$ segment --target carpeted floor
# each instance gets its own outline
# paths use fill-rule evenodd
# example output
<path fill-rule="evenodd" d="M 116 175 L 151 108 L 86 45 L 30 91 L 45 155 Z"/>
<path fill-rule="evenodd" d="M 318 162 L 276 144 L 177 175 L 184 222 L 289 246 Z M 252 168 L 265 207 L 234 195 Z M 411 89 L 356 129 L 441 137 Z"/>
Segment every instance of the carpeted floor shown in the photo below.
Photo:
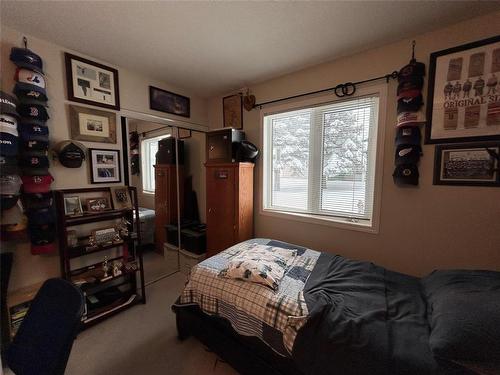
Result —
<path fill-rule="evenodd" d="M 173 265 L 168 263 L 162 254 L 160 254 L 152 250 L 147 250 L 149 251 L 144 252 L 143 257 L 144 268 L 145 280 L 146 285 L 166 275 L 169 275 L 179 270 L 177 264 Z"/>
<path fill-rule="evenodd" d="M 178 341 L 176 336 L 175 317 L 170 308 L 171 304 L 176 300 L 185 282 L 185 276 L 179 272 L 152 284 L 147 287 L 147 305 L 137 305 L 103 322 L 80 333 L 75 341 L 66 371 L 66 375 L 103 375 L 118 374 L 122 375 L 133 374 L 153 375 L 158 374 L 191 374 L 195 375 L 210 374 L 236 374 L 235 370 L 225 363 L 218 360 L 214 354 L 207 351 L 198 340 L 190 338 L 182 342 Z"/>

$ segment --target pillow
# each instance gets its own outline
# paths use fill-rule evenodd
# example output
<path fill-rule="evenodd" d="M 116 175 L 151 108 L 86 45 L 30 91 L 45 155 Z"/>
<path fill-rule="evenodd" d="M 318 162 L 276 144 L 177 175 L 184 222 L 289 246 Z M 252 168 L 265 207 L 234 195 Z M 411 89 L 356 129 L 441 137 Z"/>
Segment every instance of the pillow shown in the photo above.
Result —
<path fill-rule="evenodd" d="M 220 275 L 224 277 L 244 280 L 264 285 L 275 291 L 278 289 L 280 282 L 289 266 L 293 263 L 297 251 L 262 245 L 255 245 L 254 247 L 243 251 L 239 254 L 233 257 L 228 264 L 227 268 L 221 271 Z"/>
<path fill-rule="evenodd" d="M 422 279 L 425 294 L 428 304 L 428 317 L 431 329 L 429 345 L 434 355 L 448 360 L 482 364 L 500 365 L 500 272 L 488 271 L 477 271 L 455 270 L 453 271 L 436 271 Z"/>

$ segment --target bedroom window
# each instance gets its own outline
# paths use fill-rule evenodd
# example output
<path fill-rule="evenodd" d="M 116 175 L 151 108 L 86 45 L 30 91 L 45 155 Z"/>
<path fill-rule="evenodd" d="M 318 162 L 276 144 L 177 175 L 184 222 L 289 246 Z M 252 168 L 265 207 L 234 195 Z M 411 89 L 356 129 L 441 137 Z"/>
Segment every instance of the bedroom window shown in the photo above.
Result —
<path fill-rule="evenodd" d="M 264 127 L 263 210 L 268 213 L 279 213 L 320 220 L 373 228 L 375 198 L 377 146 L 379 115 L 379 95 L 374 94 L 351 99 L 338 101 L 264 115 L 263 120 Z"/>
<path fill-rule="evenodd" d="M 143 139 L 140 144 L 141 151 L 142 165 L 142 180 L 143 192 L 148 193 L 155 193 L 155 178 L 154 167 L 156 154 L 158 150 L 158 141 L 167 137 L 164 135 L 156 137 Z"/>

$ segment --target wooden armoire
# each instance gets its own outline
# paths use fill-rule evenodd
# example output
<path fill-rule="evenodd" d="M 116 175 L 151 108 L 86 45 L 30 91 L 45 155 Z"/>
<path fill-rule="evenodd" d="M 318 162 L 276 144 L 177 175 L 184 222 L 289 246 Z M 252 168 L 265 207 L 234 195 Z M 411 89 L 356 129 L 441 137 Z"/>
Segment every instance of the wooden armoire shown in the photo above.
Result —
<path fill-rule="evenodd" d="M 165 225 L 170 224 L 174 224 L 178 222 L 177 204 L 177 166 L 174 164 L 154 164 L 155 172 L 155 250 L 159 253 L 163 254 L 163 246 L 166 241 L 166 232 Z M 179 168 L 179 182 L 180 196 L 179 198 L 181 215 L 184 201 L 183 192 L 184 170 L 182 164 Z"/>
<path fill-rule="evenodd" d="M 237 243 L 253 237 L 253 177 L 254 163 L 206 163 L 207 199 L 206 205 L 207 231 L 207 256 L 211 256 Z"/>

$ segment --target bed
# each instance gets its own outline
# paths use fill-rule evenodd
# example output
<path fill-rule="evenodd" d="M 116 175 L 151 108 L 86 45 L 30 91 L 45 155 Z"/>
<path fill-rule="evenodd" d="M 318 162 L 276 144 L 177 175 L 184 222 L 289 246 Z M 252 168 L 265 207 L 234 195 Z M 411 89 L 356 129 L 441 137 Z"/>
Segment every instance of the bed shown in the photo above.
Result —
<path fill-rule="evenodd" d="M 154 243 L 155 216 L 155 210 L 150 209 L 142 207 L 139 207 L 139 215 L 141 238 L 141 245 L 155 244 Z"/>
<path fill-rule="evenodd" d="M 492 271 L 438 271 L 422 279 L 387 270 L 371 263 L 350 260 L 337 255 L 325 253 L 270 239 L 253 239 L 238 244 L 199 264 L 192 269 L 188 283 L 173 307 L 180 340 L 193 335 L 242 373 L 291 374 L 499 374 L 500 366 L 500 273 Z M 293 251 L 297 254 L 276 291 L 255 283 L 221 277 L 221 273 L 233 258 L 259 245 Z"/>

